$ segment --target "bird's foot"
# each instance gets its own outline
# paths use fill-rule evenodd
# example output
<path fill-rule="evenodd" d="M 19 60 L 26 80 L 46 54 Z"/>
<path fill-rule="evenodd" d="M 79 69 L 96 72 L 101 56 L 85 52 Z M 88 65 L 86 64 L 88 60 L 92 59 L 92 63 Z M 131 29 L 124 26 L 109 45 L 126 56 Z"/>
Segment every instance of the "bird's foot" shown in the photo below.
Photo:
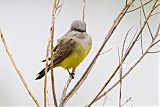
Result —
<path fill-rule="evenodd" d="M 73 80 L 74 78 L 75 73 L 74 72 L 70 72 L 68 68 L 67 70 L 69 74 L 72 78 Z"/>

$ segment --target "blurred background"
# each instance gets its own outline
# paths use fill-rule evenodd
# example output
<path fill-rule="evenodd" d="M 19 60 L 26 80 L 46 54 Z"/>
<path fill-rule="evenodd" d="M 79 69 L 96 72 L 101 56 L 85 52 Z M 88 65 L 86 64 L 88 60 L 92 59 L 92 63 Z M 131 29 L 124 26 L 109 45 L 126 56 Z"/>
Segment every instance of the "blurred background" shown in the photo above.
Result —
<path fill-rule="evenodd" d="M 36 75 L 46 64 L 41 62 L 45 57 L 46 53 L 47 42 L 49 35 L 49 31 L 51 22 L 52 4 L 52 0 L 0 0 L 0 27 L 2 31 L 13 57 L 15 60 L 29 87 L 42 106 L 43 104 L 43 79 L 36 81 L 35 78 Z M 69 106 L 81 106 L 88 104 L 108 78 L 111 75 L 112 71 L 118 63 L 117 47 L 121 48 L 125 35 L 130 28 L 135 26 L 128 37 L 130 41 L 134 34 L 139 27 L 140 12 L 138 9 L 137 11 L 127 14 L 115 31 L 103 50 L 103 52 L 111 48 L 113 49 L 107 53 L 100 56 L 92 70 L 89 76 L 81 87 L 77 92 L 70 100 L 67 104 Z M 124 79 L 122 89 L 122 104 L 131 97 L 131 100 L 124 105 L 129 106 L 158 106 L 159 84 L 158 80 L 159 68 L 158 54 L 149 54 L 141 61 L 131 74 L 130 74 Z M 125 5 L 125 1 L 117 0 L 87 0 L 85 20 L 87 24 L 87 32 L 92 36 L 93 44 L 91 51 L 87 57 L 76 70 L 75 78 L 70 85 L 69 89 L 71 89 L 81 76 L 92 60 L 103 41 L 115 18 Z M 0 40 L 0 106 L 32 106 L 34 103 L 22 83 L 10 61 L 6 53 L 2 43 Z M 69 30 L 71 22 L 78 19 L 82 19 L 83 0 L 64 0 L 64 4 L 60 13 L 56 19 L 55 28 L 55 34 L 54 43 L 65 33 Z M 55 81 L 57 97 L 58 101 L 60 101 L 62 90 L 69 74 L 62 68 L 54 68 L 55 76 Z M 94 104 L 96 106 L 118 105 L 119 91 L 119 86 L 118 86 L 110 92 L 106 97 Z M 138 44 L 128 57 L 124 65 L 124 72 L 130 68 L 130 67 L 136 60 L 141 55 L 140 44 Z M 152 32 L 155 34 L 160 17 L 157 15 L 150 20 L 149 21 Z M 147 47 L 150 41 L 150 36 L 147 27 L 146 27 L 143 33 L 144 37 L 144 49 Z M 52 105 L 52 100 L 50 79 L 50 75 L 48 75 L 48 95 L 50 105 Z M 146 13 L 148 13 L 153 4 L 153 2 L 145 6 Z M 140 1 L 135 1 L 134 5 L 131 6 L 132 9 L 136 7 L 140 6 Z M 115 82 L 118 78 L 118 73 L 111 82 L 109 86 Z M 148 0 L 143 0 L 144 4 Z"/>

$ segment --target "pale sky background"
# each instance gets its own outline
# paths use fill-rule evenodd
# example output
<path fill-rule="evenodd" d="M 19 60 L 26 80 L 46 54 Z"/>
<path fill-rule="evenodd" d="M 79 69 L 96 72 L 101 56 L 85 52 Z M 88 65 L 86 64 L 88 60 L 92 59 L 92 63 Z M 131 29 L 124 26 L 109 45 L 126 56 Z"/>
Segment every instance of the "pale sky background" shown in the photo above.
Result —
<path fill-rule="evenodd" d="M 38 100 L 43 106 L 43 80 L 35 81 L 35 75 L 46 65 L 40 61 L 45 58 L 48 37 L 51 20 L 52 0 L 0 0 L 0 27 L 2 31 L 13 57 L 14 58 L 30 89 Z M 110 52 L 100 56 L 86 81 L 68 103 L 67 106 L 82 106 L 89 103 L 93 97 L 108 78 L 111 75 L 112 71 L 118 63 L 117 47 L 120 47 L 126 33 L 130 27 L 135 26 L 128 38 L 130 40 L 138 27 L 139 23 L 139 11 L 135 11 L 125 17 L 105 47 L 103 52 L 111 48 L 113 48 Z M 158 88 L 159 84 L 158 80 L 159 68 L 158 54 L 151 54 L 146 56 L 132 72 L 123 82 L 122 93 L 122 102 L 125 102 L 131 96 L 132 100 L 125 105 L 132 106 L 158 106 L 159 95 Z M 125 4 L 121 0 L 87 0 L 86 15 L 85 20 L 87 24 L 87 32 L 92 36 L 93 42 L 93 47 L 85 60 L 80 65 L 77 69 L 76 75 L 69 88 L 71 89 L 75 82 L 79 79 L 92 60 L 103 41 L 107 32 L 111 26 L 113 21 Z M 10 61 L 1 42 L 0 40 L 0 106 L 11 106 L 34 105 L 34 104 L 31 98 L 28 94 Z M 82 18 L 82 0 L 65 0 L 62 10 L 56 20 L 55 31 L 55 41 L 63 35 L 69 28 L 72 21 Z M 55 68 L 55 81 L 58 102 L 61 97 L 61 93 L 68 76 L 68 73 L 61 68 Z M 105 105 L 118 105 L 119 91 L 119 87 L 117 87 L 108 94 Z M 134 49 L 131 54 L 127 59 L 124 65 L 124 72 L 128 69 L 140 55 L 140 48 L 136 45 L 137 49 Z M 154 35 L 157 28 L 157 22 L 160 18 L 158 15 L 150 20 L 150 22 Z M 149 38 L 148 29 L 145 29 L 144 36 L 144 47 L 148 46 Z M 104 102 L 104 97 L 94 105 L 102 106 Z M 49 80 L 48 84 L 49 98 L 51 98 L 51 85 Z M 118 74 L 111 82 L 111 84 L 118 79 Z M 146 11 L 150 9 L 152 5 L 147 5 Z M 135 2 L 134 7 L 139 6 L 139 4 Z M 145 3 L 147 0 L 143 0 Z M 48 79 L 50 80 L 50 75 Z"/>

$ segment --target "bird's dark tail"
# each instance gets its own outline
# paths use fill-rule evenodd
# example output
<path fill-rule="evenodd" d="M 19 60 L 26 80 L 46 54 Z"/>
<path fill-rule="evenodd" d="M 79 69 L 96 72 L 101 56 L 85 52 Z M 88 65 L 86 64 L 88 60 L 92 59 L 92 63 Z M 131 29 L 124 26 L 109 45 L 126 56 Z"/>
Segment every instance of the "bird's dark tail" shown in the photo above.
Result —
<path fill-rule="evenodd" d="M 45 74 L 45 68 L 41 70 L 37 75 L 38 75 L 35 80 L 38 80 L 42 78 Z M 48 67 L 48 70 L 47 73 L 50 69 L 50 67 Z"/>

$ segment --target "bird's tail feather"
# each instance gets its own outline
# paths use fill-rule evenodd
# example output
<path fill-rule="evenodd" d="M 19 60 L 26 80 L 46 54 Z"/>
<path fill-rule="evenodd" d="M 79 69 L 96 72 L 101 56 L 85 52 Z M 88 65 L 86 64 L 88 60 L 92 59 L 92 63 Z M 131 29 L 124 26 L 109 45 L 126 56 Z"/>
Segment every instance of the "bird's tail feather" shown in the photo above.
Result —
<path fill-rule="evenodd" d="M 45 68 L 44 68 L 36 75 L 38 75 L 35 80 L 38 80 L 42 78 L 45 74 Z M 48 67 L 48 70 L 47 73 L 50 69 L 50 67 Z"/>

